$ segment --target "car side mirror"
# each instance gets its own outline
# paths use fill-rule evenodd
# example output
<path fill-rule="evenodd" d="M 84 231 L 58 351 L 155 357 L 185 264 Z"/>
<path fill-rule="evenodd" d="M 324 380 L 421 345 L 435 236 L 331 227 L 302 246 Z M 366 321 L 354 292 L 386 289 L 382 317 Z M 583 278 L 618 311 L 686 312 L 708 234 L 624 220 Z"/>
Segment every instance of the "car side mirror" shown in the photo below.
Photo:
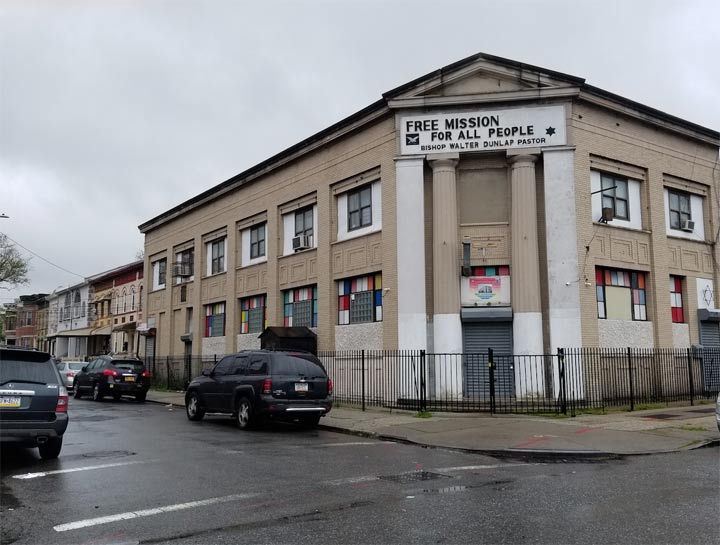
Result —
<path fill-rule="evenodd" d="M 87 372 L 87 366 L 83 366 L 81 370 L 83 372 Z"/>
<path fill-rule="evenodd" d="M 203 369 L 202 371 L 202 375 L 205 376 L 209 377 L 212 376 L 213 372 L 213 370 L 211 369 Z"/>

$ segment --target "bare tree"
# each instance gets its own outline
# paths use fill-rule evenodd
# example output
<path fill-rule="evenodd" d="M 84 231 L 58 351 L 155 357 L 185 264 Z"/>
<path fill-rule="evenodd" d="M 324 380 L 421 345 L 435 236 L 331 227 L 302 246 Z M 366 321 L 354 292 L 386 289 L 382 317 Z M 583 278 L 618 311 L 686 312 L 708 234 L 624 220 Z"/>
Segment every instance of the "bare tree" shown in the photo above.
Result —
<path fill-rule="evenodd" d="M 136 260 L 139 260 L 144 259 L 144 248 L 138 250 L 135 255 Z"/>
<path fill-rule="evenodd" d="M 17 249 L 4 234 L 0 234 L 0 288 L 5 289 L 9 289 L 29 282 L 28 276 L 29 268 L 29 260 L 23 257 Z"/>

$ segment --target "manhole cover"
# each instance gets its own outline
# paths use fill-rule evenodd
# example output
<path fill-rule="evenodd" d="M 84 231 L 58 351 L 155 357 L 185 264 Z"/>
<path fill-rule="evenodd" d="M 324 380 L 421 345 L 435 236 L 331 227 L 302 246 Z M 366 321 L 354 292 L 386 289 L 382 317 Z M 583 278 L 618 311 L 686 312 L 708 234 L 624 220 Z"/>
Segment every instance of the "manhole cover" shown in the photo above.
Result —
<path fill-rule="evenodd" d="M 87 453 L 82 455 L 83 457 L 90 458 L 104 458 L 121 457 L 134 455 L 137 453 L 121 450 L 116 451 L 102 451 Z"/>
<path fill-rule="evenodd" d="M 380 476 L 379 479 L 403 484 L 412 482 L 433 480 L 443 478 L 450 478 L 449 476 L 425 471 L 415 471 L 417 472 L 405 473 L 397 475 Z"/>

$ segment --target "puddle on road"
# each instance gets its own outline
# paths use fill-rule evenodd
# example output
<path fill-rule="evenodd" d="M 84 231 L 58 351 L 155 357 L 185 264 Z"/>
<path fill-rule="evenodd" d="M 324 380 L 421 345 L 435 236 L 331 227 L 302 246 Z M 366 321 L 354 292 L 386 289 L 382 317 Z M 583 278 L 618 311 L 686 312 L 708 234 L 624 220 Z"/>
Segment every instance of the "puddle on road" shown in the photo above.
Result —
<path fill-rule="evenodd" d="M 89 458 L 104 458 L 119 457 L 132 456 L 138 453 L 122 450 L 118 450 L 116 451 L 100 451 L 82 454 L 82 457 Z"/>

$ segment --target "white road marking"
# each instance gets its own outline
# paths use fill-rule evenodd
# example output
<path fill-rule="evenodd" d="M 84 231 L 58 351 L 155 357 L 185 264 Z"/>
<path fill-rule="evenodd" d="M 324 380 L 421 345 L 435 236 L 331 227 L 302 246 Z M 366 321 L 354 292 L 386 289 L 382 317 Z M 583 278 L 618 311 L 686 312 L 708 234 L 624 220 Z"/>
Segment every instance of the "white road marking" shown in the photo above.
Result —
<path fill-rule="evenodd" d="M 218 497 L 149 509 L 123 513 L 62 524 L 53 527 L 56 532 L 61 532 L 105 524 L 119 521 L 151 516 L 172 512 L 222 503 L 225 503 L 250 498 L 256 494 L 237 494 L 222 497 Z"/>
<path fill-rule="evenodd" d="M 68 473 L 101 469 L 149 463 L 157 461 L 155 460 L 147 460 L 145 461 L 136 461 L 122 462 L 89 466 L 42 472 L 21 474 L 13 476 L 14 479 L 31 479 L 53 475 Z"/>
<path fill-rule="evenodd" d="M 358 477 L 353 477 L 335 480 L 325 481 L 328 484 L 335 485 L 352 484 L 364 482 L 369 482 L 379 480 L 379 478 L 375 476 L 362 476 Z"/>
<path fill-rule="evenodd" d="M 329 443 L 308 445 L 308 446 L 321 448 L 334 447 L 358 446 L 371 445 L 396 444 L 389 441 L 374 441 L 372 442 L 355 442 L 333 443 Z"/>
<path fill-rule="evenodd" d="M 494 469 L 508 467 L 524 466 L 529 464 L 518 463 L 520 464 L 504 464 L 482 465 L 460 466 L 455 467 L 435 468 L 430 471 L 442 473 L 444 472 L 467 471 L 487 469 Z"/>

